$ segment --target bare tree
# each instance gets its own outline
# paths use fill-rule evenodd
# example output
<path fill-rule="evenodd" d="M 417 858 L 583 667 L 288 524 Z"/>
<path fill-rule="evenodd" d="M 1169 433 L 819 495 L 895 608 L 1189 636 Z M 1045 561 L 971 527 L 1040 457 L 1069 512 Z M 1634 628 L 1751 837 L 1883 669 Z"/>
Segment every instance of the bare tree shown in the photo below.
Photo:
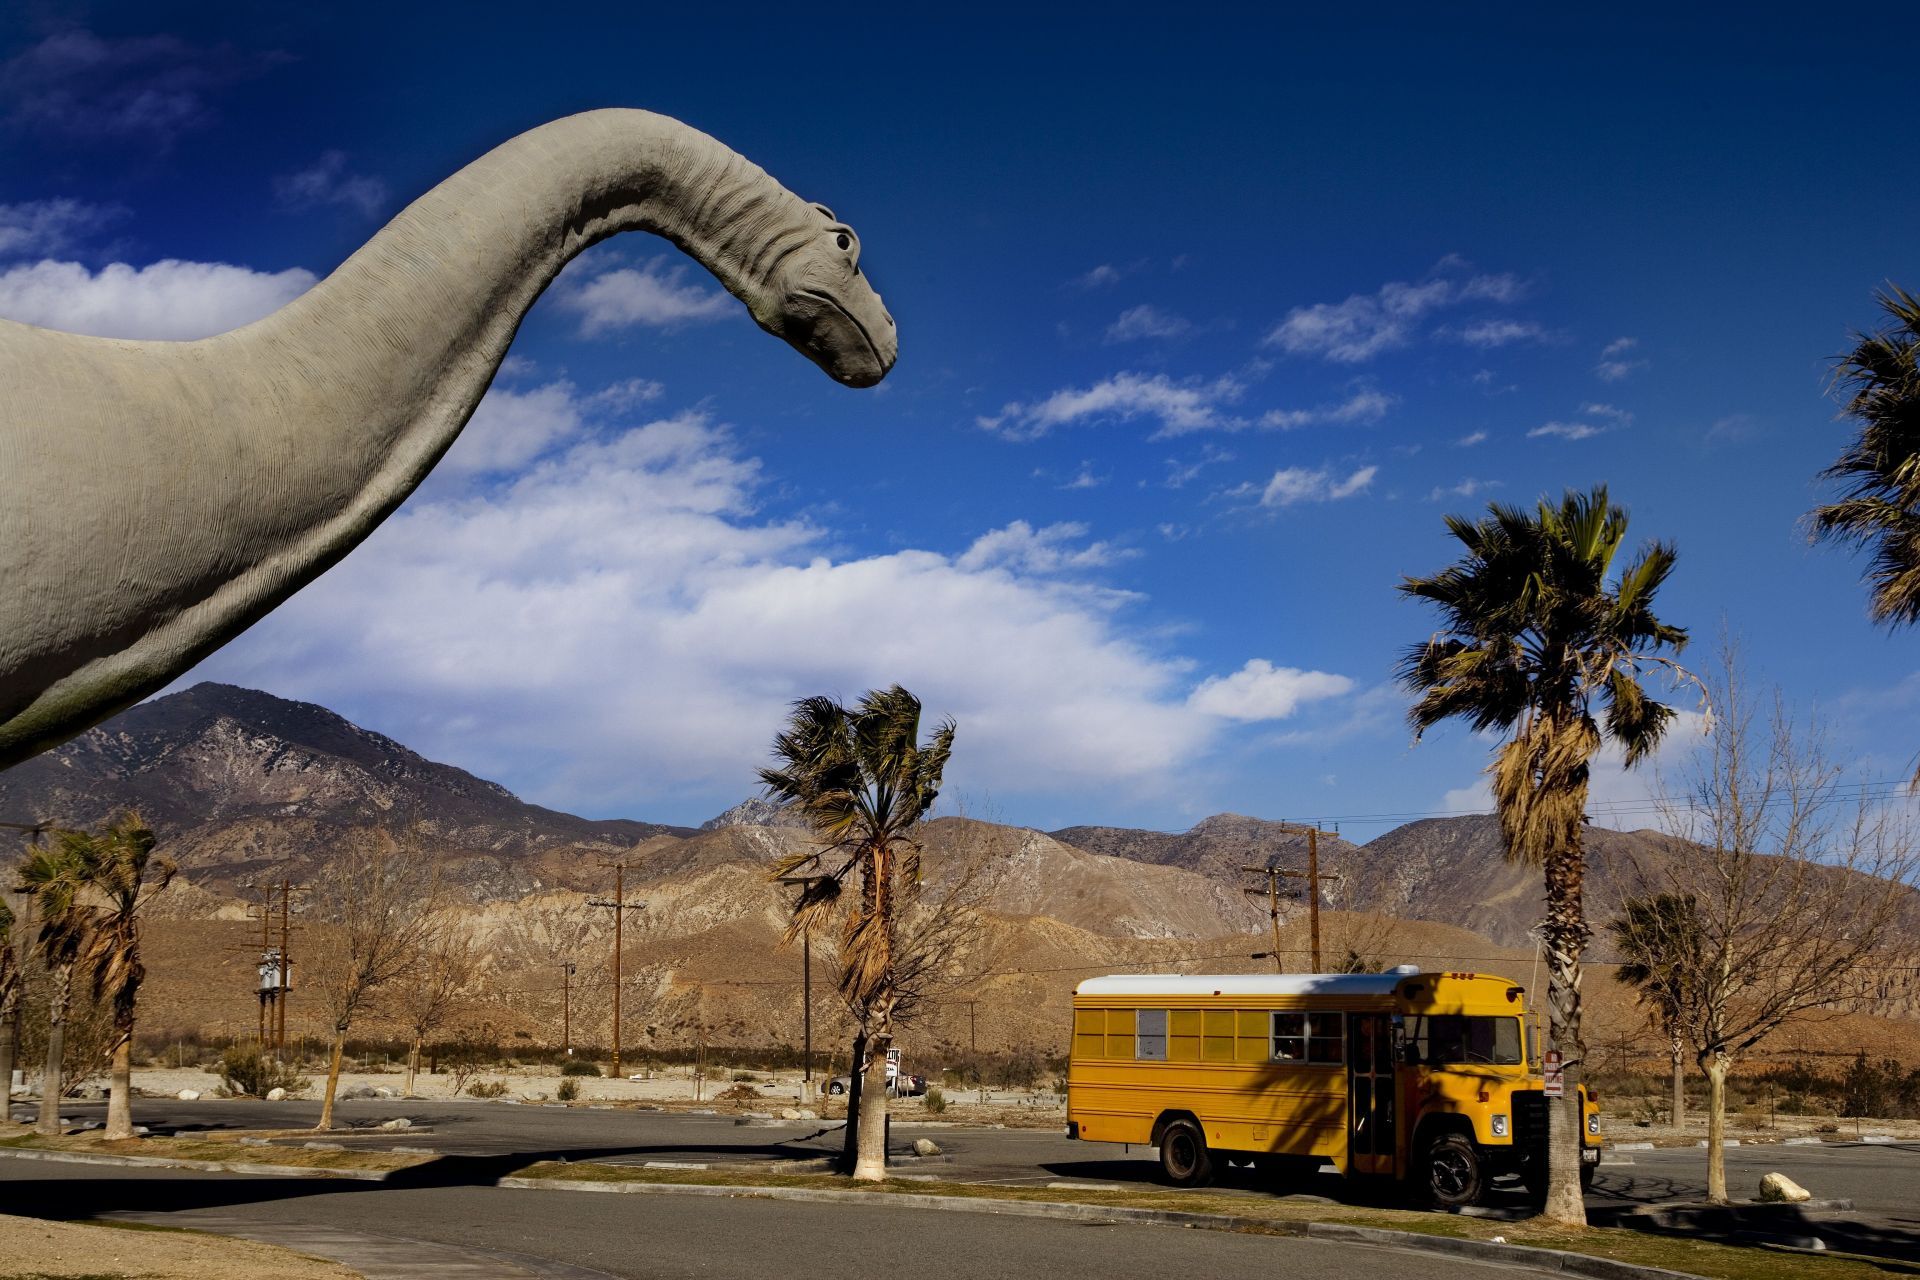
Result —
<path fill-rule="evenodd" d="M 476 941 L 461 913 L 443 907 L 426 922 L 422 944 L 397 983 L 396 1010 L 407 1025 L 410 1039 L 404 1086 L 404 1096 L 413 1097 L 424 1042 L 445 1024 L 456 1002 L 471 987 L 479 956 Z"/>
<path fill-rule="evenodd" d="M 1645 917 L 1647 929 L 1659 930 L 1663 919 L 1683 936 L 1643 940 L 1674 972 L 1670 982 L 1675 1020 L 1708 1080 L 1708 1195 L 1716 1203 L 1728 1199 L 1723 1144 L 1728 1073 L 1737 1059 L 1791 1019 L 1842 1012 L 1868 989 L 1888 951 L 1907 937 L 1917 908 L 1913 882 L 1920 863 L 1906 806 L 1876 803 L 1850 769 L 1827 753 L 1819 723 L 1798 720 L 1775 693 L 1764 713 L 1742 679 L 1735 645 L 1723 640 L 1720 668 L 1709 688 L 1718 723 L 1686 770 L 1684 791 L 1664 805 L 1664 866 L 1641 868 L 1644 887 L 1688 905 Z"/>
<path fill-rule="evenodd" d="M 439 907 L 439 882 L 432 861 L 384 831 L 357 836 L 323 867 L 310 899 L 317 938 L 307 962 L 309 984 L 318 994 L 332 1022 L 332 1039 L 320 1129 L 331 1129 L 347 1031 L 378 994 L 406 972 L 423 950 Z"/>

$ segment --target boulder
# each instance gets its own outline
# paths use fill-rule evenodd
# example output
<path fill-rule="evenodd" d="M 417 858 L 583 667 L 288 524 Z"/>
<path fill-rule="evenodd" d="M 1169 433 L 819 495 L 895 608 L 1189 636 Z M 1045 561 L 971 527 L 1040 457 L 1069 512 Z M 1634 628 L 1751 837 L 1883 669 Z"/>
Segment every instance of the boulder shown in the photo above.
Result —
<path fill-rule="evenodd" d="M 1770 1172 L 1762 1178 L 1759 1187 L 1759 1198 L 1762 1202 L 1793 1203 L 1805 1202 L 1811 1199 L 1811 1193 L 1782 1173 Z"/>
<path fill-rule="evenodd" d="M 277 1102 L 285 1100 L 287 1096 L 287 1090 L 283 1087 L 276 1087 L 268 1091 L 265 1097 L 266 1101 Z"/>
<path fill-rule="evenodd" d="M 410 1119 L 403 1117 L 399 1117 L 380 1123 L 379 1128 L 383 1130 L 394 1131 L 409 1129 L 412 1123 Z"/>
<path fill-rule="evenodd" d="M 913 1145 L 913 1149 L 916 1155 L 922 1157 L 936 1156 L 942 1154 L 942 1149 L 929 1138 L 918 1138 Z"/>
<path fill-rule="evenodd" d="M 396 1096 L 395 1091 L 390 1088 L 384 1086 L 376 1087 L 372 1090 L 372 1096 L 383 1099 L 389 1099 Z"/>
<path fill-rule="evenodd" d="M 183 1089 L 178 1092 L 177 1096 L 178 1100 L 187 1101 L 195 1101 L 200 1099 L 201 1095 L 198 1090 L 188 1089 Z"/>
<path fill-rule="evenodd" d="M 799 1108 L 785 1108 L 779 1113 L 781 1118 L 787 1120 L 798 1120 L 802 1118 Z"/>
<path fill-rule="evenodd" d="M 356 1085 L 339 1090 L 336 1096 L 338 1100 L 362 1100 L 376 1097 L 373 1089 L 364 1085 Z"/>

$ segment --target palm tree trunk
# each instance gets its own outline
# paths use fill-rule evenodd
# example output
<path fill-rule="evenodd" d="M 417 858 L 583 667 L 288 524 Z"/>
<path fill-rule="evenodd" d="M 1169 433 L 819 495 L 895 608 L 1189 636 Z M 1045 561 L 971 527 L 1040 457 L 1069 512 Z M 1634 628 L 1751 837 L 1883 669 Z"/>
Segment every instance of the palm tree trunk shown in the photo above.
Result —
<path fill-rule="evenodd" d="M 109 1100 L 104 1135 L 106 1140 L 133 1139 L 136 1135 L 130 1111 L 132 1027 L 130 1023 L 119 1030 L 112 1057 Z"/>
<path fill-rule="evenodd" d="M 880 1027 L 869 1037 L 859 1105 L 860 1128 L 857 1139 L 856 1156 L 852 1177 L 856 1180 L 881 1181 L 886 1179 L 887 1090 L 886 1085 L 887 1052 L 892 1042 L 890 1016 L 882 1014 Z"/>
<path fill-rule="evenodd" d="M 46 1065 L 42 1076 L 40 1112 L 35 1132 L 49 1136 L 58 1136 L 61 1132 L 59 1116 L 64 1048 L 65 1023 L 71 992 L 71 965 L 59 965 L 54 971 L 49 1003 L 49 1021 Z"/>
<path fill-rule="evenodd" d="M 1679 1034 L 1675 1031 L 1670 1037 L 1671 1071 L 1671 1098 L 1670 1105 L 1671 1123 L 1676 1130 L 1683 1129 L 1685 1122 L 1685 1072 L 1684 1045 Z"/>
<path fill-rule="evenodd" d="M 1541 1216 L 1560 1225 L 1584 1226 L 1587 1220 L 1579 1170 L 1584 1128 L 1580 1084 L 1583 1077 L 1581 1026 L 1581 955 L 1587 932 L 1583 915 L 1581 850 L 1577 844 L 1551 852 L 1546 859 L 1546 926 L 1543 931 L 1548 974 L 1549 1046 L 1560 1051 L 1565 1077 L 1565 1095 L 1549 1110 L 1548 1189 Z"/>
<path fill-rule="evenodd" d="M 316 1127 L 319 1131 L 332 1129 L 335 1100 L 342 1067 L 346 1027 L 336 1027 L 331 1046 L 327 1080 L 324 1095 L 322 1114 Z"/>
<path fill-rule="evenodd" d="M 1710 1203 L 1728 1204 L 1724 1142 L 1726 1094 L 1725 1085 L 1731 1061 L 1725 1053 L 1716 1051 L 1706 1056 L 1703 1064 L 1708 1080 L 1707 1159 L 1707 1197 Z"/>
<path fill-rule="evenodd" d="M 0 1008 L 0 1124 L 11 1119 L 12 1075 L 14 1069 L 18 1039 L 17 1017 L 12 1007 Z"/>
<path fill-rule="evenodd" d="M 856 1164 L 859 1138 L 861 1101 L 865 1076 L 867 1033 L 864 1023 L 856 1033 L 850 1063 L 847 1107 L 840 1172 L 851 1174 Z"/>

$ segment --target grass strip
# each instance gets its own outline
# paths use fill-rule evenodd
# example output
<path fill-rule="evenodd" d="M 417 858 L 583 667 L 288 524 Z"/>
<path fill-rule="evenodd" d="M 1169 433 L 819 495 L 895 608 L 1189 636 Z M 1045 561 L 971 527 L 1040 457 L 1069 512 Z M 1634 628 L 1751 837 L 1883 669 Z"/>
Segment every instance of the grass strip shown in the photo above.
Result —
<path fill-rule="evenodd" d="M 422 1163 L 435 1157 L 376 1151 L 319 1151 L 287 1146 L 249 1147 L 232 1140 L 148 1136 L 107 1142 L 96 1131 L 52 1137 L 28 1132 L 0 1138 L 0 1148 L 39 1150 L 76 1154 L 122 1156 L 205 1161 L 230 1165 L 253 1164 L 332 1170 L 390 1171 Z M 315 1139 L 325 1139 L 325 1134 L 313 1134 Z"/>
<path fill-rule="evenodd" d="M 931 1195 L 994 1201 L 1044 1202 L 1229 1215 L 1241 1221 L 1239 1229 L 1296 1235 L 1311 1221 L 1491 1242 L 1498 1235 L 1513 1245 L 1563 1251 L 1723 1280 L 1881 1280 L 1889 1276 L 1920 1276 L 1920 1267 L 1891 1259 L 1832 1253 L 1812 1254 L 1739 1246 L 1611 1228 L 1568 1229 L 1529 1222 L 1501 1222 L 1428 1212 L 1192 1192 L 1153 1192 L 995 1186 L 959 1182 L 899 1181 L 861 1184 L 837 1175 L 787 1175 L 706 1170 L 658 1170 L 590 1163 L 537 1162 L 514 1172 L 527 1179 L 698 1185 L 742 1188 L 787 1187 L 853 1192 L 877 1197 Z"/>

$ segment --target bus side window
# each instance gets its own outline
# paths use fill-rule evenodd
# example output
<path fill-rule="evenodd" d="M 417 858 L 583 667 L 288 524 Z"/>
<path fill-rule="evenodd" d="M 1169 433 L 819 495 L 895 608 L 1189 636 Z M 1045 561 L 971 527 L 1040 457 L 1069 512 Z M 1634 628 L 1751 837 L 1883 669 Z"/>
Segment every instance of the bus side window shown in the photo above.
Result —
<path fill-rule="evenodd" d="M 1343 1046 L 1343 1016 L 1336 1013 L 1316 1012 L 1309 1015 L 1307 1051 L 1308 1061 L 1317 1064 L 1338 1064 L 1344 1061 Z"/>
<path fill-rule="evenodd" d="M 1140 1060 L 1153 1061 L 1165 1061 L 1167 1057 L 1167 1026 L 1168 1012 L 1163 1009 L 1141 1009 L 1136 1013 L 1135 1036 L 1135 1057 Z"/>
<path fill-rule="evenodd" d="M 1277 1011 L 1272 1014 L 1272 1061 L 1305 1062 L 1307 1057 L 1306 1015 L 1302 1013 Z"/>

